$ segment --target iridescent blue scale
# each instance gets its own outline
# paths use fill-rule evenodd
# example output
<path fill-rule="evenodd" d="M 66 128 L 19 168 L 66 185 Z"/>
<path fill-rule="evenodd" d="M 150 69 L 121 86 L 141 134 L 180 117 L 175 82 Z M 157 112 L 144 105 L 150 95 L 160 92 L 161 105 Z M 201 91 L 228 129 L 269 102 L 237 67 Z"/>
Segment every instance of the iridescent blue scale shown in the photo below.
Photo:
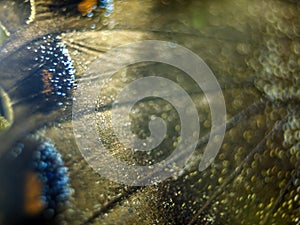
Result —
<path fill-rule="evenodd" d="M 70 191 L 68 169 L 64 165 L 62 158 L 52 142 L 36 135 L 31 135 L 20 142 L 9 152 L 4 162 L 1 166 L 0 174 L 2 182 L 5 182 L 0 189 L 3 193 L 8 193 L 6 197 L 2 196 L 0 204 L 0 211 L 5 212 L 4 217 L 9 222 L 18 224 L 20 220 L 26 219 L 30 224 L 40 220 L 51 219 L 69 204 L 68 199 L 69 199 Z M 36 176 L 41 188 L 33 189 L 38 191 L 32 193 L 31 186 L 28 194 L 26 191 L 26 184 L 28 184 L 28 174 Z M 37 210 L 30 214 L 26 210 L 26 204 L 33 205 Z M 36 202 L 28 202 L 33 193 L 34 194 Z M 41 206 L 36 204 L 41 203 Z"/>
<path fill-rule="evenodd" d="M 72 90 L 76 88 L 75 73 L 76 71 L 73 62 L 65 45 L 59 36 L 49 34 L 31 43 L 24 49 L 20 49 L 20 60 L 23 63 L 20 65 L 21 69 L 20 79 L 15 83 L 14 87 L 6 87 L 11 90 L 9 94 L 13 102 L 16 102 L 18 105 L 25 106 L 31 111 L 39 110 L 37 111 L 49 112 L 57 107 L 68 106 L 72 99 Z M 12 73 L 8 67 L 6 73 L 11 74 Z"/>
<path fill-rule="evenodd" d="M 48 141 L 44 141 L 36 148 L 36 153 L 33 158 L 33 171 L 38 172 L 40 180 L 44 183 L 43 190 L 43 197 L 48 210 L 55 210 L 58 206 L 67 204 L 66 200 L 69 196 L 69 183 L 68 170 L 64 165 L 61 156 L 57 151 L 55 147 L 52 143 Z"/>
<path fill-rule="evenodd" d="M 54 95 L 55 100 L 57 103 L 57 105 L 63 105 L 64 97 L 68 96 L 71 89 L 76 86 L 75 79 L 75 69 L 73 65 L 73 61 L 69 55 L 68 50 L 59 37 L 53 37 L 52 35 L 48 35 L 43 37 L 43 43 L 34 51 L 37 57 L 35 57 L 40 64 L 42 70 L 47 71 L 52 74 L 52 79 L 50 80 L 51 84 L 51 94 Z M 47 97 L 48 101 L 52 101 L 51 97 Z"/>
<path fill-rule="evenodd" d="M 100 8 L 102 8 L 106 10 L 106 12 L 105 16 L 108 16 L 113 12 L 114 8 L 114 1 L 112 0 L 99 0 L 100 4 Z"/>

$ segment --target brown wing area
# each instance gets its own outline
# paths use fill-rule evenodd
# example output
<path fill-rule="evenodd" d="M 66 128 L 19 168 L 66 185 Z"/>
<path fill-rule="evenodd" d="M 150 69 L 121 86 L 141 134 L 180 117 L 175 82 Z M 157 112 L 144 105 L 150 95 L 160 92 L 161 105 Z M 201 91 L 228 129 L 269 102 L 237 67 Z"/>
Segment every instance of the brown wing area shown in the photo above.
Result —
<path fill-rule="evenodd" d="M 25 214 L 30 216 L 39 215 L 45 207 L 45 205 L 42 200 L 42 196 L 43 186 L 42 182 L 40 181 L 37 174 L 32 172 L 31 172 L 26 173 L 26 174 L 24 189 L 24 212 Z"/>

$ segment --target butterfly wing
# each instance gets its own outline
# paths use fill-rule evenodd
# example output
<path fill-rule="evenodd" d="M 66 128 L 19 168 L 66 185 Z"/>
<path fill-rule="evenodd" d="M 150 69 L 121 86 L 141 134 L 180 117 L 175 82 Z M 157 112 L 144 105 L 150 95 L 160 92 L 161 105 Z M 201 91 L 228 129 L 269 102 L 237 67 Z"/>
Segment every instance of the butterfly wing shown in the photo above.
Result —
<path fill-rule="evenodd" d="M 44 21 L 41 16 L 36 23 L 23 28 L 25 33 L 40 27 L 43 32 L 28 36 L 24 39 L 36 42 L 36 36 L 59 31 L 77 70 L 77 78 L 84 80 L 88 68 L 95 59 L 114 47 L 135 41 L 148 40 L 163 40 L 175 42 L 188 48 L 197 54 L 210 66 L 221 86 L 226 102 L 228 127 L 221 150 L 213 164 L 206 170 L 200 173 L 197 169 L 199 159 L 206 143 L 199 143 L 195 156 L 181 176 L 176 179 L 170 179 L 154 186 L 138 187 L 129 187 L 112 182 L 103 178 L 89 167 L 76 147 L 70 118 L 45 128 L 46 134 L 56 143 L 70 170 L 71 183 L 75 191 L 70 208 L 63 215 L 65 221 L 71 224 L 125 223 L 202 224 L 221 224 L 225 223 L 242 224 L 290 224 L 299 222 L 298 192 L 299 186 L 299 157 L 296 138 L 287 146 L 283 144 L 285 139 L 298 129 L 296 108 L 298 98 L 272 99 L 264 89 L 257 85 L 258 81 L 265 80 L 269 68 L 261 67 L 260 54 L 269 54 L 268 49 L 261 51 L 275 35 L 280 36 L 277 40 L 283 47 L 285 43 L 297 43 L 297 7 L 295 3 L 267 1 L 262 5 L 257 1 L 220 2 L 198 1 L 173 2 L 145 1 L 141 5 L 139 1 L 126 1 L 116 3 L 117 11 L 108 18 L 100 21 L 97 13 L 90 19 L 76 17 L 76 5 L 66 4 L 65 8 L 71 11 L 64 17 L 56 7 L 49 7 L 52 19 Z M 104 87 L 99 98 L 99 117 L 104 124 L 109 124 L 112 103 L 117 92 L 124 84 L 138 77 L 148 76 L 152 71 L 163 74 L 168 78 L 181 81 L 196 103 L 200 118 L 201 136 L 205 137 L 210 132 L 211 120 L 207 103 L 201 90 L 195 88 L 193 81 L 185 78 L 181 72 L 159 65 L 148 65 L 147 70 L 142 66 L 131 67 L 115 75 Z M 109 134 L 113 134 L 111 127 L 99 126 L 100 136 L 110 148 L 115 156 L 125 160 L 136 160 L 143 164 L 147 160 L 160 160 L 164 149 L 169 151 L 180 135 L 177 131 L 168 131 L 171 138 L 150 157 L 141 155 L 132 158 Z M 146 107 L 147 101 L 137 107 L 143 116 L 136 118 L 135 127 L 137 131 L 144 127 L 141 136 L 147 136 L 148 117 L 151 110 L 158 116 L 168 115 L 170 126 L 177 127 L 179 120 L 173 108 L 167 107 L 164 112 L 160 99 Z M 12 50 L 21 40 L 20 35 L 14 38 L 6 49 Z M 51 25 L 53 17 L 66 21 L 57 26 Z M 297 80 L 297 74 L 285 67 L 292 78 Z M 281 32 L 267 33 L 273 27 L 278 27 Z M 76 32 L 65 32 L 69 24 Z M 291 30 L 284 30 L 284 24 L 291 25 Z M 111 58 L 110 64 L 120 59 Z M 290 80 L 284 87 L 293 85 Z M 122 72 L 127 75 L 122 82 Z M 289 146 L 296 146 L 292 152 Z M 266 13 L 271 6 L 271 14 Z M 160 109 L 155 111 L 155 104 Z M 286 127 L 286 132 L 281 128 Z"/>

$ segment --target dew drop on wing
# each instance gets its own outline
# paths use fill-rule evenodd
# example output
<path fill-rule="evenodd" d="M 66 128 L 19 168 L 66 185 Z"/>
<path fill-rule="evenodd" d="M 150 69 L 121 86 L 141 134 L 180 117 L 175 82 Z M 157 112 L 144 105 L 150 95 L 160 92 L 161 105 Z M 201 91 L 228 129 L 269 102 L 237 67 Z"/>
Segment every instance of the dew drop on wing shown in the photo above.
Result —
<path fill-rule="evenodd" d="M 15 114 L 19 111 L 27 114 L 39 112 L 42 113 L 48 113 L 55 109 L 63 108 L 70 104 L 71 96 L 72 91 L 76 85 L 75 80 L 75 68 L 66 48 L 58 36 L 52 35 L 47 35 L 38 40 L 34 40 L 29 44 L 23 47 L 16 53 L 7 58 L 1 62 L 2 76 L 8 78 L 2 82 L 3 88 L 8 90 L 8 93 L 13 103 Z"/>

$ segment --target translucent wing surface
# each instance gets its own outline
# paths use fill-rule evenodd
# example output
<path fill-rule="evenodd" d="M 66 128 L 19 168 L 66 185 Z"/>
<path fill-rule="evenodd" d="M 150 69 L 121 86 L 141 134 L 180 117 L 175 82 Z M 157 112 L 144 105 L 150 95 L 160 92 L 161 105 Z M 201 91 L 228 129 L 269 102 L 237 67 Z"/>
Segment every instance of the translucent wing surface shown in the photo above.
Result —
<path fill-rule="evenodd" d="M 108 17 L 103 16 L 104 12 L 97 8 L 88 16 L 81 16 L 78 10 L 79 1 L 32 1 L 38 12 L 29 24 L 15 24 L 16 28 L 5 22 L 1 22 L 11 33 L 1 50 L 0 63 L 0 83 L 12 99 L 16 122 L 8 132 L 2 135 L 3 144 L 2 151 L 9 151 L 9 146 L 30 131 L 41 133 L 55 143 L 69 169 L 73 192 L 68 209 L 59 215 L 53 223 L 64 222 L 68 224 L 279 224 L 299 224 L 300 219 L 299 200 L 300 191 L 299 162 L 300 158 L 299 127 L 299 84 L 300 36 L 299 3 L 291 1 L 191 1 L 115 1 L 113 13 Z M 148 124 L 152 117 L 160 117 L 167 121 L 167 133 L 162 144 L 147 154 L 133 151 L 118 140 L 112 128 L 111 115 L 115 109 L 120 115 L 130 102 L 122 102 L 118 110 L 112 107 L 118 92 L 125 86 L 136 79 L 151 76 L 161 76 L 177 83 L 189 94 L 197 109 L 201 132 L 196 150 L 181 173 L 153 186 L 131 187 L 113 182 L 101 176 L 89 166 L 82 156 L 75 142 L 71 118 L 71 95 L 63 100 L 55 95 L 47 95 L 48 91 L 44 70 L 51 69 L 48 61 L 35 61 L 35 57 L 48 57 L 39 47 L 44 43 L 54 44 L 55 40 L 66 49 L 76 71 L 75 78 L 79 84 L 95 71 L 88 70 L 94 61 L 113 48 L 121 45 L 144 40 L 164 40 L 184 46 L 200 56 L 213 71 L 222 89 L 226 105 L 227 128 L 222 146 L 214 162 L 203 173 L 197 170 L 211 127 L 210 111 L 204 93 L 193 80 L 180 70 L 167 65 L 147 62 L 129 66 L 120 70 L 109 79 L 105 74 L 101 74 L 101 63 L 98 68 L 100 72 L 94 75 L 103 83 L 95 106 L 95 117 L 100 139 L 117 159 L 140 165 L 152 164 L 164 159 L 174 150 L 180 138 L 180 119 L 176 109 L 168 102 L 155 98 L 148 98 L 136 103 L 131 116 L 131 131 L 142 139 L 150 136 Z M 29 3 L 16 2 L 21 10 L 17 10 L 9 5 L 8 12 L 18 18 L 23 18 Z M 131 55 L 126 52 L 103 63 L 113 64 Z M 58 102 L 67 102 L 66 107 L 57 107 Z M 170 92 L 178 99 L 183 98 L 179 93 Z M 32 122 L 30 127 L 26 121 L 27 117 Z M 66 73 L 71 71 L 62 68 Z M 9 66 L 12 61 L 15 66 Z M 95 150 L 100 147 L 95 144 Z"/>

